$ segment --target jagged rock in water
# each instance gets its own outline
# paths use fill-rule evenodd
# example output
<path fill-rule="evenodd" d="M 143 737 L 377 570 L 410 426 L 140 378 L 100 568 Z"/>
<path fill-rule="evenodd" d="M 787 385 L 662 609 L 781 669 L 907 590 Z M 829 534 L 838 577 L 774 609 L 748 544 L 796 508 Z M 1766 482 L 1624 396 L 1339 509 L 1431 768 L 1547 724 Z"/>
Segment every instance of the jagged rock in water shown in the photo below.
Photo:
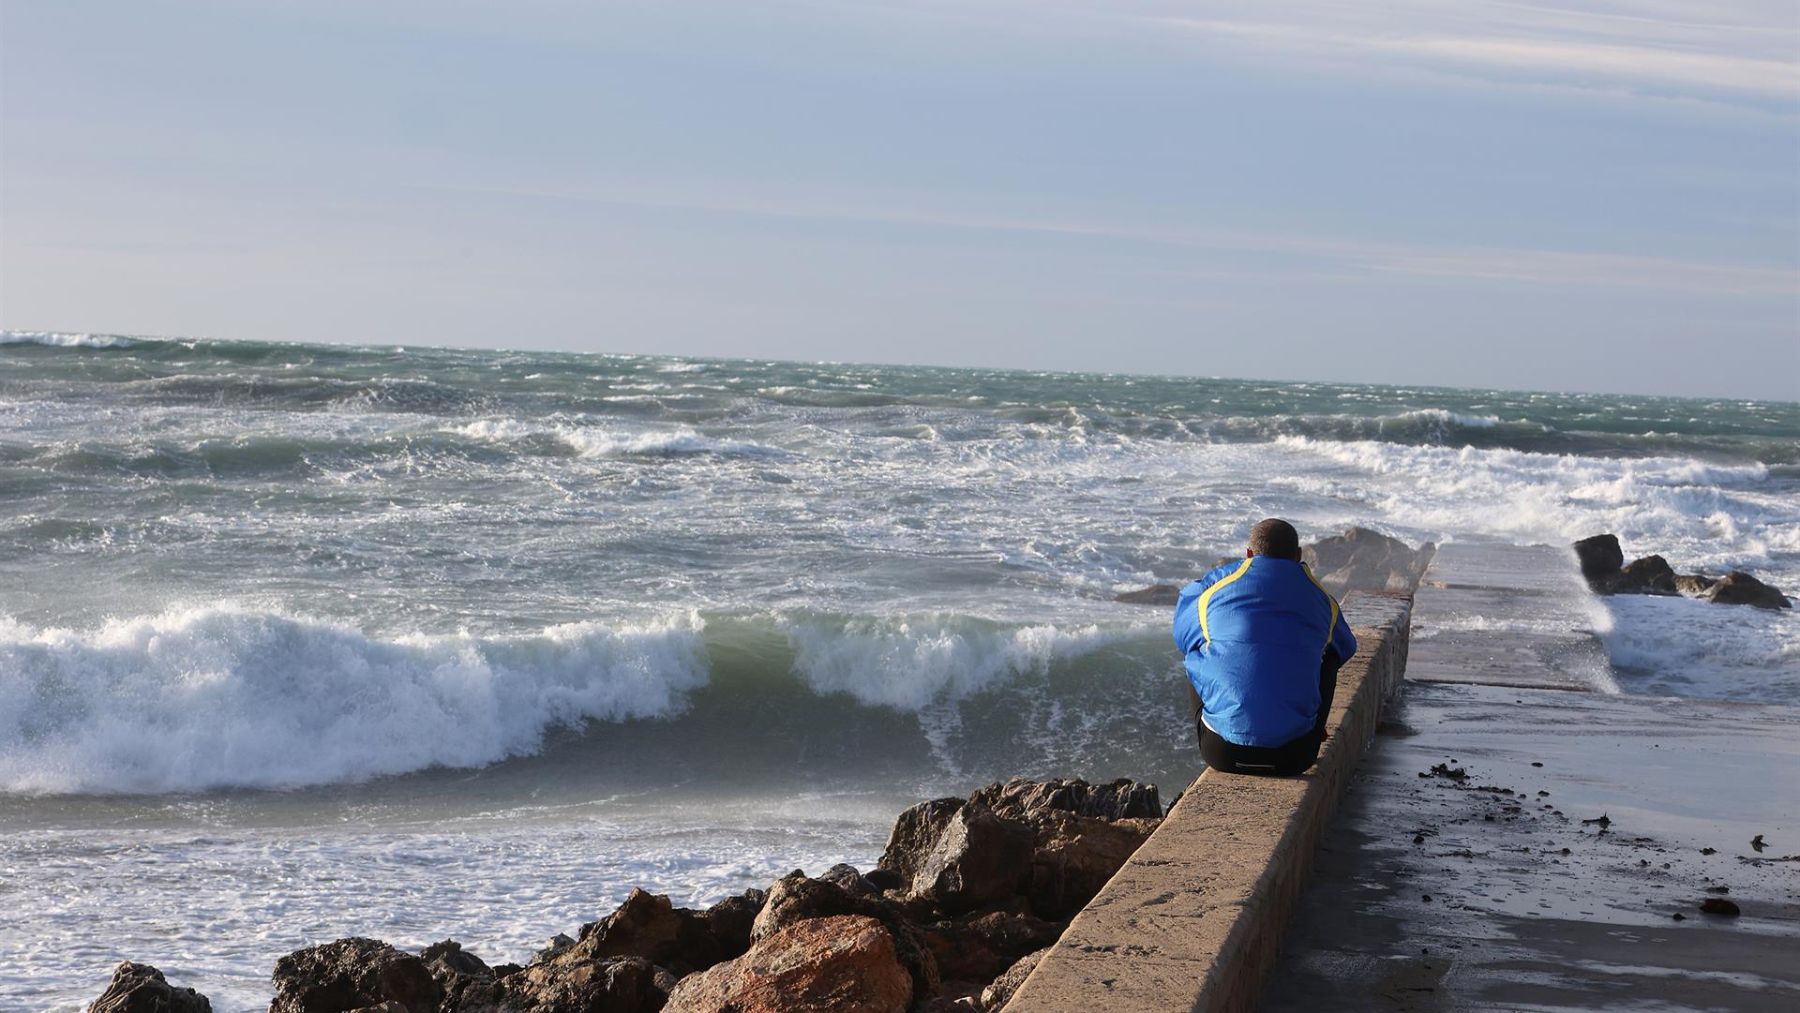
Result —
<path fill-rule="evenodd" d="M 341 1013 L 390 1001 L 398 1004 L 409 1013 L 437 1013 L 444 991 L 425 960 L 403 952 L 382 941 L 360 937 L 352 937 L 295 951 L 279 959 L 272 975 L 277 992 L 270 1006 L 270 1013 Z"/>
<path fill-rule="evenodd" d="M 1777 589 L 1742 571 L 1733 571 L 1712 585 L 1703 595 L 1706 600 L 1721 604 L 1745 604 L 1764 609 L 1787 609 L 1792 607 L 1791 602 Z"/>
<path fill-rule="evenodd" d="M 758 940 L 744 955 L 682 979 L 670 993 L 664 1013 L 801 1013 L 856 1010 L 860 1013 L 906 1013 L 914 995 L 912 978 L 901 964 L 888 931 L 874 918 L 857 915 L 802 919 Z"/>
<path fill-rule="evenodd" d="M 1124 592 L 1115 596 L 1114 601 L 1122 603 L 1167 606 L 1174 606 L 1179 598 L 1180 586 L 1168 584 L 1159 584 L 1136 590 Z"/>
<path fill-rule="evenodd" d="M 1683 595 L 1694 597 L 1703 596 L 1711 587 L 1717 583 L 1717 579 L 1695 574 L 1676 574 L 1673 580 L 1676 591 Z"/>
<path fill-rule="evenodd" d="M 989 1013 L 1003 1009 L 1024 981 L 1048 952 L 1049 946 L 1022 957 L 984 989 L 980 996 L 980 1009 Z"/>
<path fill-rule="evenodd" d="M 1678 593 L 1675 574 L 1672 568 L 1661 555 L 1650 555 L 1636 560 L 1624 567 L 1612 582 L 1609 593 L 1629 594 L 1674 595 Z"/>
<path fill-rule="evenodd" d="M 162 972 L 153 966 L 126 961 L 117 965 L 107 989 L 88 1006 L 88 1013 L 211 1013 L 210 1001 L 206 996 L 189 987 L 176 987 L 168 984 Z"/>
<path fill-rule="evenodd" d="M 1616 580 L 1624 565 L 1624 555 L 1616 536 L 1609 533 L 1586 537 L 1572 544 L 1577 555 L 1581 572 L 1593 591 L 1606 594 L 1611 583 Z"/>

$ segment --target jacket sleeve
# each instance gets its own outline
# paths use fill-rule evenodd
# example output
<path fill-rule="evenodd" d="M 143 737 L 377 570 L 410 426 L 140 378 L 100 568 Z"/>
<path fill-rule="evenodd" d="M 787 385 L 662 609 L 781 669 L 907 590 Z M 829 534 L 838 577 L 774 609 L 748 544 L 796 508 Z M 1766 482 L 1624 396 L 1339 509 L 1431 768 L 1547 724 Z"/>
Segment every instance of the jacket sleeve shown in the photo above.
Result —
<path fill-rule="evenodd" d="M 1332 649 L 1336 651 L 1341 662 L 1350 659 L 1355 653 L 1357 649 L 1357 641 L 1347 622 L 1343 616 L 1340 608 L 1328 645 Z"/>
<path fill-rule="evenodd" d="M 1180 593 L 1174 614 L 1172 627 L 1175 644 L 1184 655 L 1197 647 L 1203 639 L 1196 604 L 1197 600 L 1206 589 L 1230 572 L 1231 566 L 1216 568 L 1184 587 Z"/>

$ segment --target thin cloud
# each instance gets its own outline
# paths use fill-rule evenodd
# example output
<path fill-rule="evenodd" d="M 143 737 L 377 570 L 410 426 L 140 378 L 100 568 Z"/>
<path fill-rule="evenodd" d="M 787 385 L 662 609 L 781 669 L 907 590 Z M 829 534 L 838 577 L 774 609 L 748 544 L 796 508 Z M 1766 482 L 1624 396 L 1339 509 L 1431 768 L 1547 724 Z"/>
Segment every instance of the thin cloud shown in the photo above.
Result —
<path fill-rule="evenodd" d="M 1752 5 L 1683 8 L 1660 4 L 1624 4 L 1599 12 L 1517 4 L 1413 4 L 1372 6 L 1311 4 L 1255 7 L 1248 17 L 1166 14 L 1152 17 L 1157 24 L 1182 28 L 1197 35 L 1351 70 L 1392 70 L 1397 66 L 1451 73 L 1502 84 L 1561 85 L 1616 92 L 1623 87 L 1654 95 L 1749 100 L 1790 104 L 1800 100 L 1800 18 Z"/>

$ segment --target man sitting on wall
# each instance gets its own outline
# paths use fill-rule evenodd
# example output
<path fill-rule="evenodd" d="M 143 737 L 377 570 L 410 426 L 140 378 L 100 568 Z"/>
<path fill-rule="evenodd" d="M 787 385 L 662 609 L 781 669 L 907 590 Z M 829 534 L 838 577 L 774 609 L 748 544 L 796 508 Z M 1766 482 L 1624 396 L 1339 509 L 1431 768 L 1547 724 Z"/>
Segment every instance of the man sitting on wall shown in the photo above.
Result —
<path fill-rule="evenodd" d="M 1320 585 L 1302 559 L 1298 533 L 1286 520 L 1264 519 L 1253 527 L 1244 561 L 1221 566 L 1182 589 L 1172 625 L 1176 644 L 1185 654 L 1185 669 L 1201 754 L 1208 767 L 1232 773 L 1290 775 L 1306 771 L 1318 758 L 1340 665 L 1355 653 L 1356 643 L 1335 599 Z"/>

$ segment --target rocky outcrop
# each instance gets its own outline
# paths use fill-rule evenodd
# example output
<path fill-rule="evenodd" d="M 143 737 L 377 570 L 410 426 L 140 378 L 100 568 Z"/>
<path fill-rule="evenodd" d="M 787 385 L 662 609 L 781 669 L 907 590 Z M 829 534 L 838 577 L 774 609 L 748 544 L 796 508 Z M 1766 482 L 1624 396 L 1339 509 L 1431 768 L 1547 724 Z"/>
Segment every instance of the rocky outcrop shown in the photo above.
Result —
<path fill-rule="evenodd" d="M 1171 584 L 1158 584 L 1140 589 L 1121 593 L 1115 596 L 1114 601 L 1122 603 L 1173 607 L 1178 601 L 1181 587 Z"/>
<path fill-rule="evenodd" d="M 1610 593 L 1622 593 L 1664 595 L 1672 596 L 1678 593 L 1673 569 L 1661 555 L 1651 555 L 1636 560 L 1622 568 Z"/>
<path fill-rule="evenodd" d="M 1123 778 L 1099 785 L 1076 779 L 1059 779 L 1040 781 L 1016 779 L 977 790 L 968 797 L 968 803 L 982 806 L 1004 818 L 1029 820 L 1041 812 L 1054 810 L 1108 821 L 1132 818 L 1160 818 L 1163 814 L 1156 787 Z"/>
<path fill-rule="evenodd" d="M 1587 537 L 1573 543 L 1582 575 L 1597 593 L 1606 593 L 1602 588 L 1618 576 L 1624 564 L 1623 551 L 1616 536 L 1609 533 Z"/>
<path fill-rule="evenodd" d="M 891 936 L 878 920 L 858 914 L 798 920 L 755 942 L 744 955 L 682 979 L 669 994 L 665 1013 L 796 1013 L 855 1010 L 870 1013 L 904 1013 L 913 1002 L 913 981 L 898 959 Z"/>
<path fill-rule="evenodd" d="M 1702 596 L 1707 600 L 1720 604 L 1744 604 L 1766 609 L 1787 609 L 1792 607 L 1792 602 L 1777 589 L 1742 571 L 1733 571 L 1708 587 Z"/>
<path fill-rule="evenodd" d="M 910 885 L 910 895 L 947 911 L 968 911 L 1015 895 L 1026 882 L 1033 855 L 1033 833 L 1018 821 L 1002 819 L 983 806 L 966 804 L 952 814 L 929 849 L 914 862 L 915 870 Z"/>
<path fill-rule="evenodd" d="M 572 948 L 557 956 L 489 981 L 472 982 L 459 992 L 454 1005 L 446 1003 L 443 1013 L 653 1013 L 662 1008 L 677 978 L 638 956 L 584 957 L 575 955 Z"/>
<path fill-rule="evenodd" d="M 1789 609 L 1792 603 L 1776 588 L 1743 571 L 1733 571 L 1725 577 L 1716 579 L 1696 574 L 1677 574 L 1661 554 L 1638 558 L 1628 565 L 1622 565 L 1623 554 L 1616 536 L 1602 533 L 1573 543 L 1584 576 L 1591 590 L 1598 594 L 1686 595 L 1721 604 L 1747 604 L 1766 609 Z"/>
<path fill-rule="evenodd" d="M 1060 936 L 1063 924 L 1043 919 L 1024 911 L 999 910 L 936 922 L 926 927 L 925 934 L 943 978 L 947 981 L 990 982 L 1025 955 L 1049 946 Z"/>
<path fill-rule="evenodd" d="M 1674 578 L 1674 585 L 1677 592 L 1685 596 L 1698 597 L 1703 596 L 1711 587 L 1717 583 L 1717 579 L 1694 574 L 1677 574 Z"/>
<path fill-rule="evenodd" d="M 211 1013 L 211 1004 L 207 997 L 192 988 L 170 986 L 162 972 L 153 966 L 125 961 L 116 967 L 108 987 L 88 1008 L 88 1013 Z"/>
<path fill-rule="evenodd" d="M 272 977 L 277 991 L 269 1013 L 341 1013 L 390 1002 L 397 1004 L 407 1013 L 437 1013 L 445 991 L 422 958 L 401 952 L 383 941 L 355 937 L 298 950 L 278 960 Z"/>
<path fill-rule="evenodd" d="M 941 976 L 934 954 L 924 934 L 908 911 L 894 900 L 852 894 L 833 882 L 810 878 L 796 870 L 775 883 L 768 893 L 768 900 L 751 929 L 752 945 L 800 921 L 853 914 L 877 919 L 888 932 L 898 958 L 912 980 L 915 994 L 928 995 L 938 991 Z"/>
<path fill-rule="evenodd" d="M 1341 535 L 1324 538 L 1303 550 L 1303 557 L 1321 584 L 1334 595 L 1340 597 L 1352 590 L 1375 591 L 1408 591 L 1416 589 L 1435 551 L 1435 546 L 1429 541 L 1416 550 L 1402 541 L 1367 528 L 1351 527 Z"/>

